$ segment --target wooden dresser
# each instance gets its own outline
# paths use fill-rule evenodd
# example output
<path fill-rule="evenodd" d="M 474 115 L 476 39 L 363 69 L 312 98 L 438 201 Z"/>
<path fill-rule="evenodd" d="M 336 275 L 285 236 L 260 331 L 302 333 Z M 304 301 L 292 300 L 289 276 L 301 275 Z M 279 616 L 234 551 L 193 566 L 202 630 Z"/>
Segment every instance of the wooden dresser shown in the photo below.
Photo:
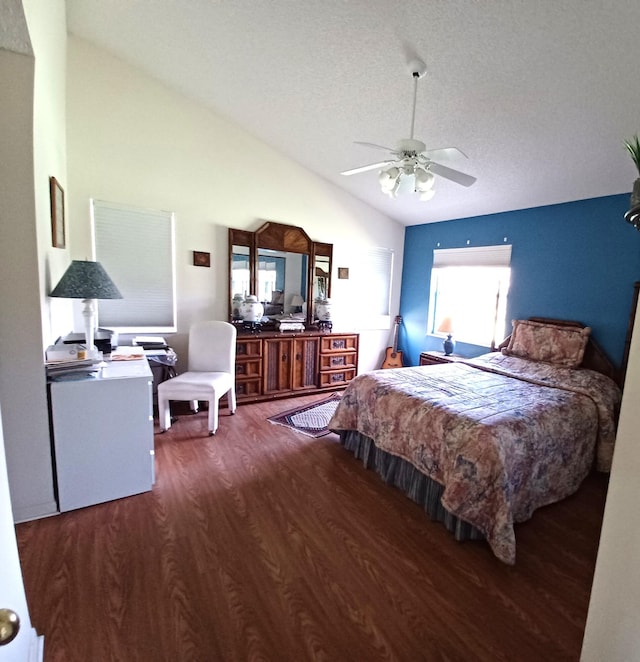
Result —
<path fill-rule="evenodd" d="M 334 390 L 345 387 L 357 374 L 359 335 L 354 333 L 337 333 L 314 331 L 298 332 L 263 332 L 255 334 L 238 332 L 236 348 L 236 393 L 238 403 L 249 402 L 298 395 L 310 392 Z"/>

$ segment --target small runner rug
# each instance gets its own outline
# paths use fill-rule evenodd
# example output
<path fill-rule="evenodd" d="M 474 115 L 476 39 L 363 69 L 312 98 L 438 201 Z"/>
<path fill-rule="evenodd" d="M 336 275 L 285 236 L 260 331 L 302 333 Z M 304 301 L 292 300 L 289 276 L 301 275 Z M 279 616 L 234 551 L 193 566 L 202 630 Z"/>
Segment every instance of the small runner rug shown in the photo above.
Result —
<path fill-rule="evenodd" d="M 340 400 L 340 395 L 335 393 L 328 398 L 291 410 L 282 413 L 268 418 L 271 423 L 277 424 L 289 427 L 303 434 L 313 437 L 320 437 L 329 434 L 328 424 Z"/>

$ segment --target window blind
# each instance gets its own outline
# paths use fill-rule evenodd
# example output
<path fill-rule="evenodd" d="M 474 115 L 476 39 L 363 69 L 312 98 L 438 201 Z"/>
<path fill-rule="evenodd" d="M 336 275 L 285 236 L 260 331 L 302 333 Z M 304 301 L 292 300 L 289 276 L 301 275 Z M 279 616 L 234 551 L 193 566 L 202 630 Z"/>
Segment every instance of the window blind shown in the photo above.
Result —
<path fill-rule="evenodd" d="M 99 325 L 123 332 L 170 332 L 176 330 L 174 235 L 174 216 L 173 212 L 136 208 L 116 203 L 92 199 L 92 216 L 95 259 L 100 262 L 124 296 L 122 300 L 99 300 L 98 305 Z"/>
<path fill-rule="evenodd" d="M 469 247 L 449 249 L 434 249 L 433 254 L 433 267 L 466 266 L 510 266 L 512 245 L 494 245 L 493 246 L 473 247 Z"/>
<path fill-rule="evenodd" d="M 361 303 L 354 307 L 358 316 L 357 322 L 360 328 L 382 329 L 388 328 L 390 311 L 393 261 L 393 253 L 391 249 L 374 247 L 363 250 L 357 257 L 352 269 L 352 287 L 353 296 L 361 299 Z"/>

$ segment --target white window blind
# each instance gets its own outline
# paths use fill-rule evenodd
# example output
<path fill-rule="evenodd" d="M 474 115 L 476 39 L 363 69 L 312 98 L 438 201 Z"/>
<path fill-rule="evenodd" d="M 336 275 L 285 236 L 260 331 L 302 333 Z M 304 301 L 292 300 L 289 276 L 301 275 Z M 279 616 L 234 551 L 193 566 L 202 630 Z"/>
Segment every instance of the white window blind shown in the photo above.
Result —
<path fill-rule="evenodd" d="M 492 266 L 510 266 L 512 245 L 496 245 L 494 246 L 473 247 L 450 249 L 435 249 L 433 252 L 433 267 L 466 266 L 483 266 L 487 267 Z"/>
<path fill-rule="evenodd" d="M 385 248 L 369 248 L 359 254 L 352 270 L 352 290 L 355 296 L 361 299 L 357 306 L 358 324 L 361 328 L 388 328 L 390 311 L 393 261 L 393 250 Z"/>
<path fill-rule="evenodd" d="M 170 332 L 176 330 L 174 235 L 174 216 L 172 212 L 137 208 L 98 200 L 92 200 L 92 215 L 95 259 L 100 262 L 123 295 L 122 300 L 99 300 L 98 305 L 98 317 L 100 326 L 116 329 L 121 332 Z"/>

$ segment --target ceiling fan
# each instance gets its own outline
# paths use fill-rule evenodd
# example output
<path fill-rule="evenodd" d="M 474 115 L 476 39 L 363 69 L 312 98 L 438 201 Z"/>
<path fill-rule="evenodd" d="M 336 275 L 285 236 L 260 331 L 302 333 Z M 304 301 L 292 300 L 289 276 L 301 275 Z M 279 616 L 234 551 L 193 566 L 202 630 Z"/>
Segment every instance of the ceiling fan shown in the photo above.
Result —
<path fill-rule="evenodd" d="M 410 138 L 399 140 L 395 149 L 367 142 L 355 142 L 358 144 L 389 152 L 392 157 L 383 161 L 343 171 L 342 175 L 348 176 L 380 168 L 379 181 L 382 191 L 394 199 L 401 191 L 413 189 L 423 201 L 431 199 L 435 193 L 434 184 L 434 174 L 469 188 L 477 179 L 474 177 L 436 162 L 462 156 L 467 158 L 463 152 L 455 147 L 427 150 L 425 143 L 414 138 L 417 89 L 418 80 L 426 74 L 426 65 L 421 60 L 414 60 L 408 65 L 414 81 L 414 88 Z"/>

